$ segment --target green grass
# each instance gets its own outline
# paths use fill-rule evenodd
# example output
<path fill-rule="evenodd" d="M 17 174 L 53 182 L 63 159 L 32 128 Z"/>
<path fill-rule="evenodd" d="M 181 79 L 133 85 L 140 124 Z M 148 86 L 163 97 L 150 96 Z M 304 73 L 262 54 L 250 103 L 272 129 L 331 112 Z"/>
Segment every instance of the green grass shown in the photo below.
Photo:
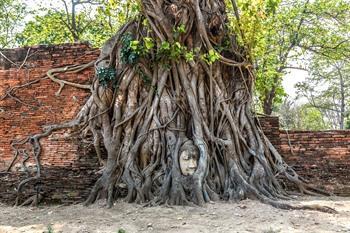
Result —
<path fill-rule="evenodd" d="M 275 230 L 271 228 L 267 230 L 265 230 L 261 233 L 278 233 L 281 231 L 279 230 Z"/>
<path fill-rule="evenodd" d="M 50 223 L 47 227 L 47 233 L 54 233 L 53 229 L 51 224 Z"/>

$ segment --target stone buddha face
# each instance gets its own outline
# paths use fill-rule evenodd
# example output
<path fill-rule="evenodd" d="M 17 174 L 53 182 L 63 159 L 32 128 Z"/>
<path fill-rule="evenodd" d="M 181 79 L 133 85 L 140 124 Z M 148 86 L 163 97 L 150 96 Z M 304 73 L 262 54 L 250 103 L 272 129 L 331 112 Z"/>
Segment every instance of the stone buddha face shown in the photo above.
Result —
<path fill-rule="evenodd" d="M 186 141 L 182 146 L 180 152 L 179 160 L 179 164 L 181 172 L 184 176 L 189 176 L 194 174 L 198 166 L 198 162 L 199 156 L 198 148 L 194 145 L 192 141 Z"/>

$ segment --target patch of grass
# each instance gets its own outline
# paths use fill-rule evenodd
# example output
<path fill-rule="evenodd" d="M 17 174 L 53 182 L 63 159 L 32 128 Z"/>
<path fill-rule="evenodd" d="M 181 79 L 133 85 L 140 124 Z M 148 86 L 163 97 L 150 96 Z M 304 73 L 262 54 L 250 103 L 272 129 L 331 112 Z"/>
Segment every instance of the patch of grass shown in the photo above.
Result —
<path fill-rule="evenodd" d="M 261 233 L 278 233 L 282 230 L 275 230 L 271 228 L 267 230 L 265 230 Z"/>
<path fill-rule="evenodd" d="M 126 232 L 123 228 L 119 228 L 117 232 L 118 233 L 126 233 Z"/>
<path fill-rule="evenodd" d="M 51 224 L 47 225 L 47 233 L 54 233 L 53 229 Z"/>

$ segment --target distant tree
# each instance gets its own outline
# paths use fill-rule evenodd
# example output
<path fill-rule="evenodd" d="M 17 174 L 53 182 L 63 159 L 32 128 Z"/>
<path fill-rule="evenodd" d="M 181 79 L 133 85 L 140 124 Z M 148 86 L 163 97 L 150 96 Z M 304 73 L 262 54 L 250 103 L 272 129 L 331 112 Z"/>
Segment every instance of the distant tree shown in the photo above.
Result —
<path fill-rule="evenodd" d="M 71 34 L 72 39 L 73 38 L 74 42 L 80 41 L 82 37 L 83 32 L 92 24 L 93 20 L 90 16 L 92 10 L 91 5 L 98 5 L 102 3 L 100 1 L 88 0 L 60 0 L 63 4 L 65 10 L 56 10 L 53 8 L 59 17 L 59 21 Z M 78 8 L 83 7 L 83 13 L 78 13 Z M 84 7 L 88 5 L 91 7 Z"/>
<path fill-rule="evenodd" d="M 288 98 L 285 98 L 281 105 L 276 113 L 280 118 L 281 125 L 284 129 L 295 130 L 324 130 L 329 129 L 330 125 L 327 123 L 323 117 L 322 112 L 318 109 L 308 104 L 297 104 L 295 101 Z"/>
<path fill-rule="evenodd" d="M 333 60 L 327 57 L 322 56 L 318 56 L 313 59 L 312 63 L 310 66 L 311 75 L 304 81 L 297 84 L 299 95 L 308 99 L 309 105 L 319 110 L 327 121 L 331 124 L 332 128 L 337 129 L 344 129 L 346 125 L 346 117 L 348 116 L 350 108 L 350 64 L 349 60 Z"/>
<path fill-rule="evenodd" d="M 306 104 L 299 107 L 298 111 L 300 115 L 299 120 L 300 118 L 299 124 L 297 129 L 306 130 L 324 130 L 329 129 L 329 125 L 327 124 L 323 118 L 322 114 L 319 109 L 315 108 Z"/>
<path fill-rule="evenodd" d="M 33 20 L 29 21 L 25 26 L 21 34 L 17 36 L 17 40 L 20 45 L 53 44 L 82 41 L 87 41 L 96 47 L 100 46 L 128 19 L 134 16 L 138 9 L 136 4 L 129 1 L 109 0 L 90 1 L 72 0 L 61 0 L 62 4 L 62 8 L 52 7 L 42 9 L 44 15 L 35 15 Z"/>
<path fill-rule="evenodd" d="M 17 43 L 23 46 L 27 45 L 48 44 L 53 44 L 73 42 L 74 39 L 68 28 L 62 26 L 60 22 L 60 14 L 51 10 L 49 10 L 45 15 L 41 16 L 35 16 L 34 19 L 28 22 L 22 32 L 17 35 Z"/>
<path fill-rule="evenodd" d="M 269 13 L 264 21 L 265 33 L 261 34 L 259 43 L 257 43 L 258 53 L 255 57 L 256 69 L 257 75 L 256 90 L 258 96 L 264 113 L 269 115 L 272 113 L 274 105 L 281 102 L 282 98 L 285 94 L 282 85 L 282 81 L 285 74 L 291 69 L 305 69 L 307 63 L 302 59 L 306 57 L 312 57 L 313 53 L 326 56 L 331 53 L 335 56 L 350 56 L 349 26 L 350 12 L 350 5 L 348 0 L 336 0 L 332 1 L 324 0 L 317 0 L 313 1 L 305 0 L 298 1 L 292 0 L 283 0 L 279 1 L 277 9 Z"/>
<path fill-rule="evenodd" d="M 0 3 L 0 48 L 13 47 L 15 44 L 15 38 L 19 28 L 21 25 L 27 11 L 25 5 L 19 1 L 15 0 L 1 0 Z"/>
<path fill-rule="evenodd" d="M 264 40 L 266 41 L 263 45 L 262 52 L 256 59 L 257 79 L 256 88 L 262 108 L 263 112 L 268 115 L 272 113 L 274 105 L 277 103 L 281 103 L 282 99 L 285 94 L 282 84 L 282 79 L 286 72 L 286 68 L 291 59 L 295 58 L 295 49 L 305 35 L 304 31 L 305 17 L 305 12 L 309 4 L 309 1 L 281 1 L 276 11 L 274 11 L 266 21 L 266 31 Z"/>
<path fill-rule="evenodd" d="M 297 106 L 295 105 L 295 101 L 287 97 L 286 97 L 282 103 L 278 106 L 278 110 L 276 113 L 277 116 L 279 116 L 280 121 L 282 128 L 287 129 L 295 129 L 299 128 L 300 117 L 299 114 Z"/>
<path fill-rule="evenodd" d="M 350 122 L 349 118 L 347 118 L 346 125 L 346 129 L 350 129 Z"/>

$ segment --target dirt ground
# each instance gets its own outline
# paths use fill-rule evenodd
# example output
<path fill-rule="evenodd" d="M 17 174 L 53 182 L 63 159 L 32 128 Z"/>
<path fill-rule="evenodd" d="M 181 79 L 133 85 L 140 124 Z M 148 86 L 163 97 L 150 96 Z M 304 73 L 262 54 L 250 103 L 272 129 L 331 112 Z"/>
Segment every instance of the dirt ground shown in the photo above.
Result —
<path fill-rule="evenodd" d="M 35 232 L 44 232 L 57 233 L 62 232 L 73 233 L 106 232 L 110 233 L 158 232 L 221 232 L 255 232 L 259 233 L 310 232 L 322 233 L 327 232 L 350 232 L 350 198 L 330 197 L 325 198 L 305 197 L 296 201 L 291 202 L 295 204 L 315 204 L 326 205 L 337 210 L 338 214 L 331 214 L 312 211 L 280 210 L 253 200 L 247 200 L 237 203 L 222 203 L 208 204 L 204 207 L 184 207 L 178 206 L 169 208 L 164 206 L 156 207 L 144 207 L 135 204 L 117 203 L 112 209 L 107 209 L 99 203 L 86 208 L 81 205 L 61 206 L 45 206 L 37 208 L 0 206 L 0 233 Z"/>

